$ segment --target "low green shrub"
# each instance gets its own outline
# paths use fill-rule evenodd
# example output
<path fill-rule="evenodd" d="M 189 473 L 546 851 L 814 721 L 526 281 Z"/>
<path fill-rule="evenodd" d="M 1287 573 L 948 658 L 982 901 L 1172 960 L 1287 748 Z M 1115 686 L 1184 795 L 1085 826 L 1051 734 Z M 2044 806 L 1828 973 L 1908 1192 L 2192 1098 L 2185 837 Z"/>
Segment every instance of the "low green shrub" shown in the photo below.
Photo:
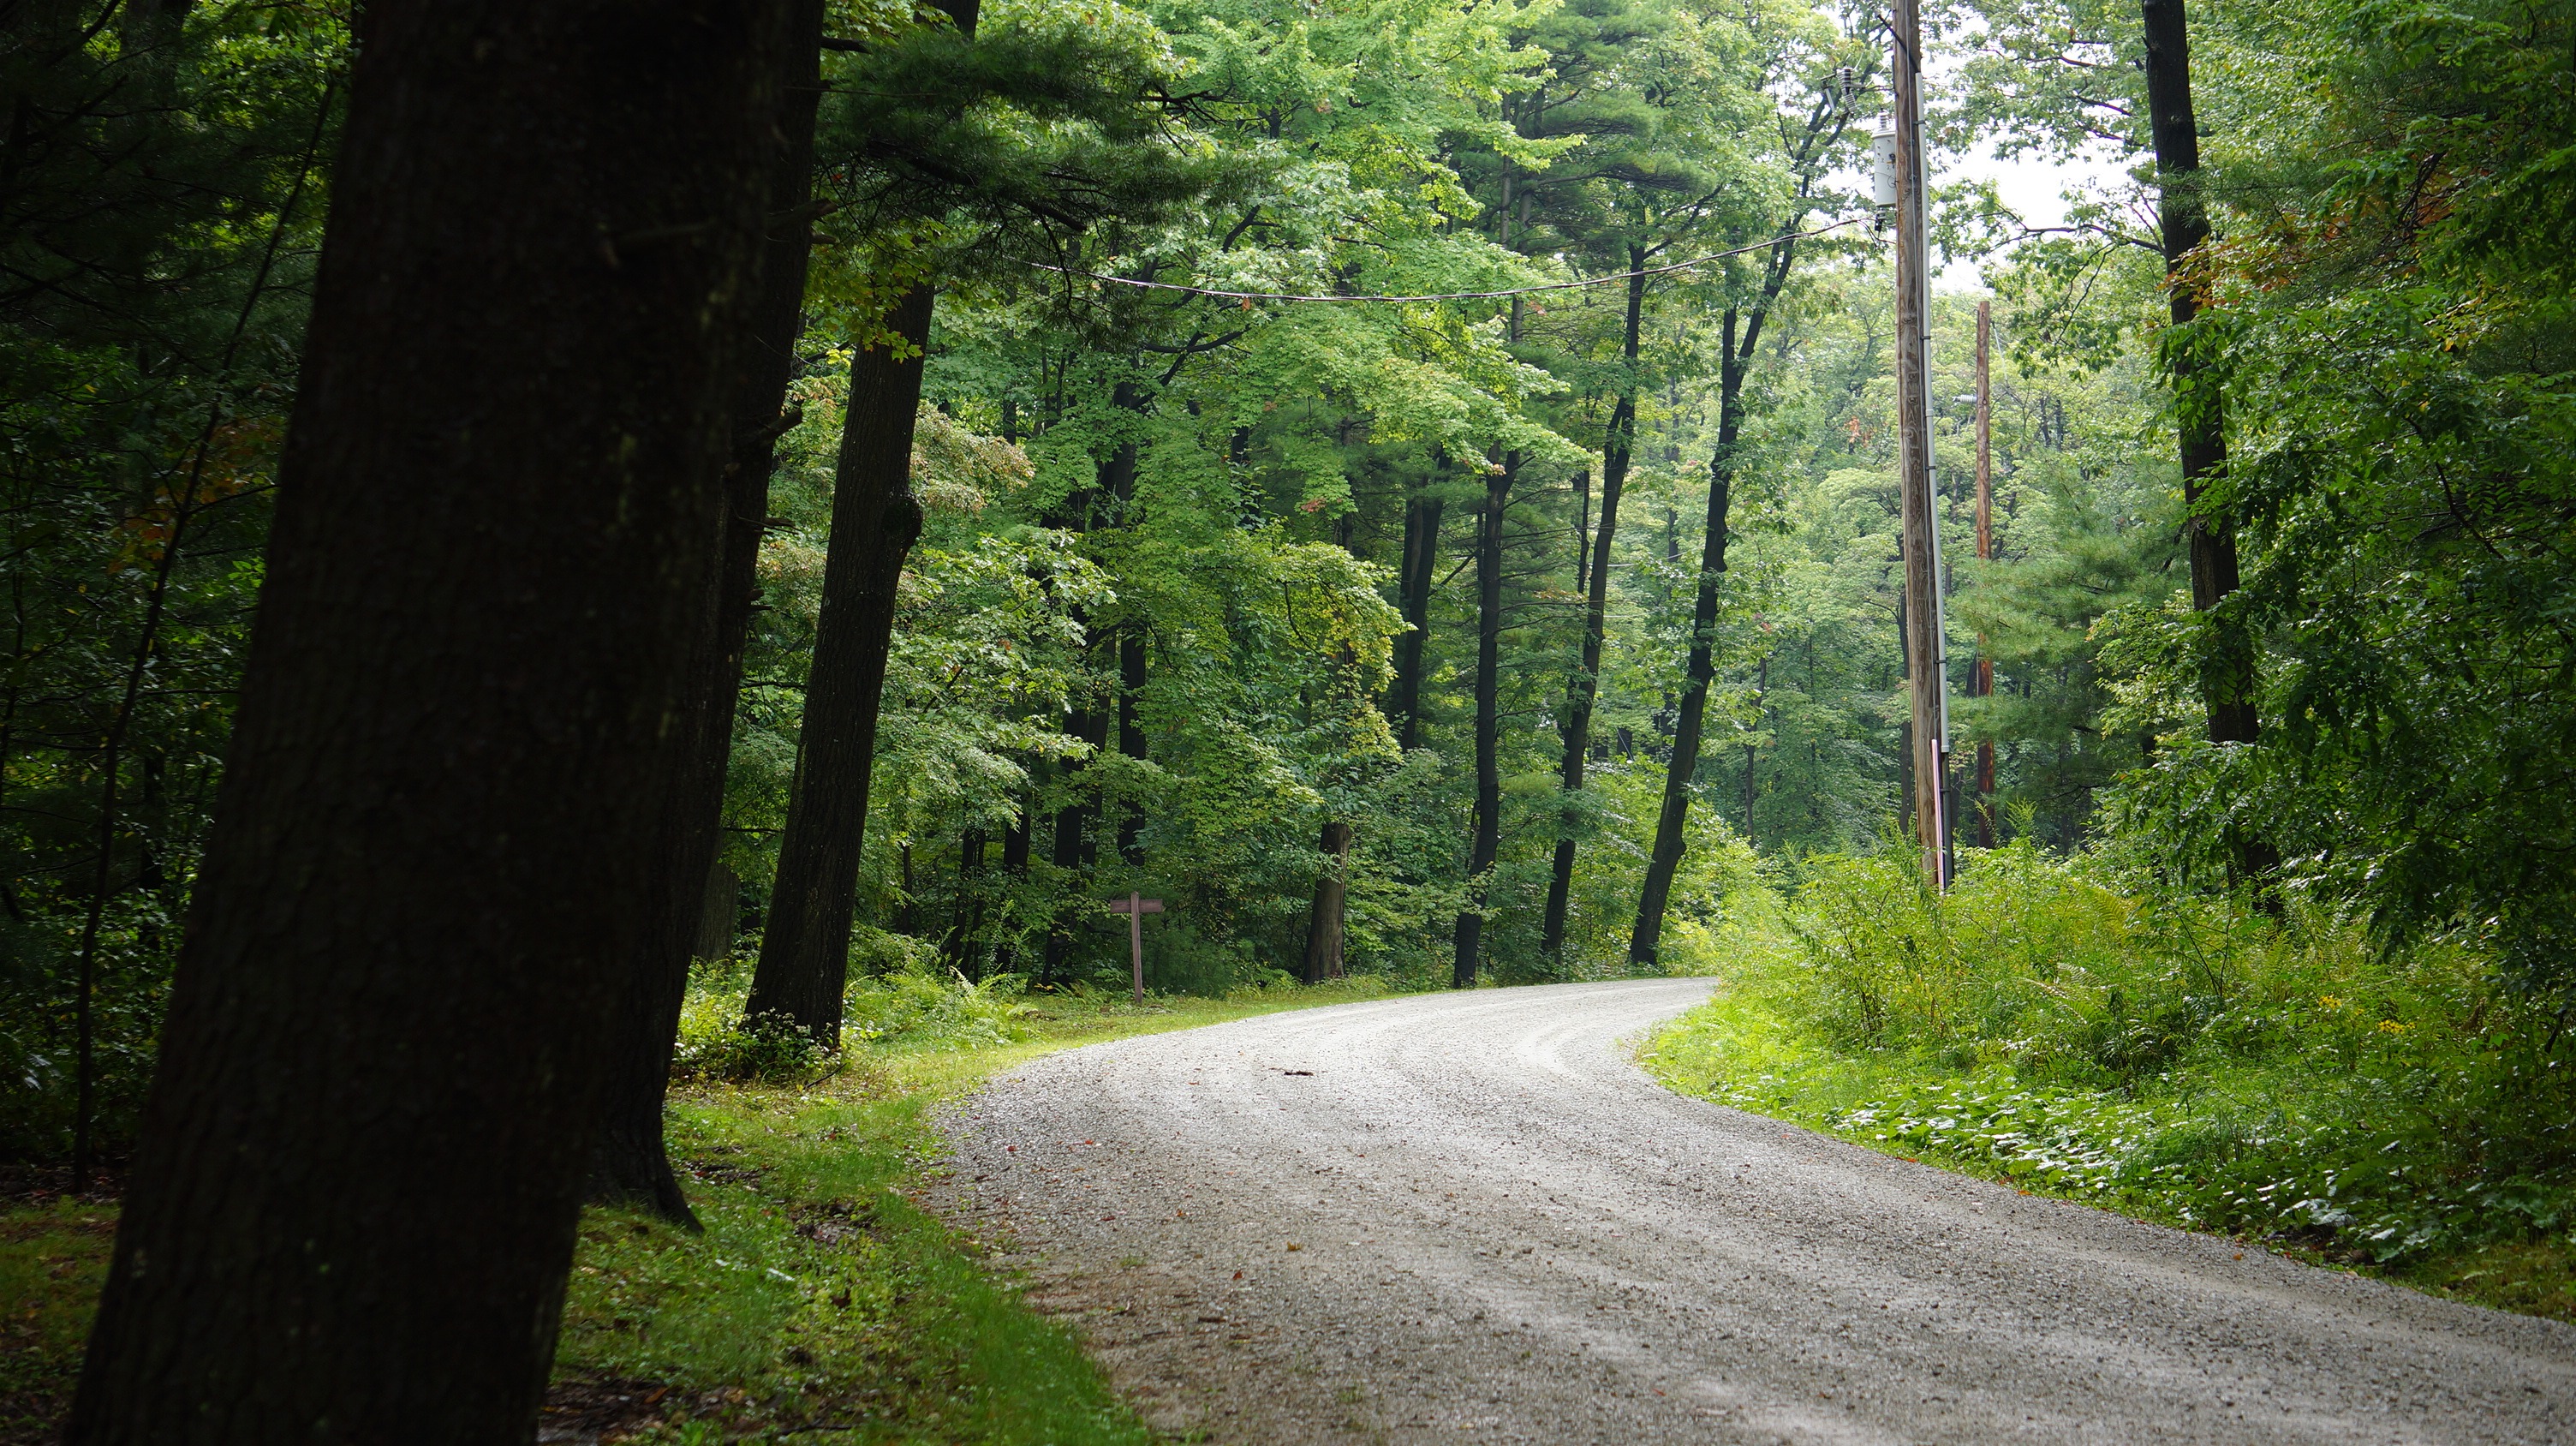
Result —
<path fill-rule="evenodd" d="M 2278 1239 L 2347 1260 L 2410 1267 L 2493 1247 L 2543 1246 L 2576 1260 L 2576 1068 L 2562 1002 L 2521 992 L 2473 937 L 2385 945 L 2354 922 L 2293 901 L 2272 914 L 2241 898 L 2142 887 L 2085 858 L 2058 859 L 2020 845 L 1968 855 L 1948 895 L 1929 890 L 1906 849 L 1806 862 L 1800 887 L 1718 942 L 1727 988 L 1651 1047 L 1646 1062 L 1676 1087 L 2017 1183 L 2199 1228 Z"/>
<path fill-rule="evenodd" d="M 1027 1036 L 1019 1020 L 1030 1010 L 1021 998 L 1026 982 L 1014 973 L 971 982 L 952 972 L 945 981 L 926 973 L 901 970 L 881 975 L 853 977 L 845 991 L 841 1050 L 864 1046 L 967 1049 L 1017 1042 Z M 831 1051 L 799 1030 L 744 1017 L 752 970 L 749 961 L 738 958 L 699 965 L 692 975 L 683 1007 L 674 1070 L 678 1078 L 791 1083 L 828 1069 Z"/>

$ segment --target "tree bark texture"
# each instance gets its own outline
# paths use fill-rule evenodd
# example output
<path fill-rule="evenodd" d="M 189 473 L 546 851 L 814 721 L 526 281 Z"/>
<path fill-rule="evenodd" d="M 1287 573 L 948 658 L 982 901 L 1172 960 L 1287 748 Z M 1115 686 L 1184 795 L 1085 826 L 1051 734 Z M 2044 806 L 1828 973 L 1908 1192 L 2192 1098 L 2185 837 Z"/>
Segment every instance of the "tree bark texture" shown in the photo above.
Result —
<path fill-rule="evenodd" d="M 1399 570 L 1399 609 L 1409 629 L 1394 640 L 1394 673 L 1390 711 L 1397 722 L 1399 750 L 1409 752 L 1419 743 L 1422 682 L 1430 596 L 1439 554 L 1439 536 L 1444 503 L 1437 496 L 1418 494 L 1408 499 Z"/>
<path fill-rule="evenodd" d="M 1519 462 L 1518 453 L 1507 453 L 1499 469 L 1488 474 L 1478 522 L 1478 664 L 1475 685 L 1475 755 L 1477 786 L 1468 870 L 1470 903 L 1456 921 L 1453 942 L 1453 988 L 1474 987 L 1484 920 L 1484 892 L 1498 853 L 1500 798 L 1498 752 L 1499 644 L 1502 621 L 1502 537 L 1505 512 Z"/>
<path fill-rule="evenodd" d="M 609 1022 L 614 1043 L 592 1190 L 594 1198 L 635 1203 L 694 1230 L 697 1225 L 669 1163 L 663 1132 L 667 1086 L 691 960 L 707 953 L 702 942 L 720 841 L 723 793 L 777 440 L 783 430 L 785 390 L 791 379 L 811 249 L 811 228 L 803 209 L 810 191 L 820 85 L 821 0 L 790 0 L 777 129 L 768 165 L 760 297 L 747 320 L 738 384 L 731 404 L 732 452 L 725 474 L 720 569 L 702 604 L 704 625 L 692 648 L 700 685 L 682 720 L 689 757 L 684 782 L 656 833 L 665 862 L 648 907 L 656 924 L 636 962 L 637 987 L 621 994 Z M 732 903 L 728 892 L 722 930 L 730 946 Z"/>
<path fill-rule="evenodd" d="M 886 675 L 900 574 L 924 519 L 910 486 L 910 456 L 934 294 L 926 285 L 914 288 L 896 305 L 889 326 L 912 354 L 898 360 L 890 346 L 866 349 L 854 358 L 843 440 L 837 461 L 832 523 L 795 776 L 762 947 L 746 1009 L 747 1017 L 801 1029 L 824 1047 L 838 1047 L 857 877 L 863 852 L 878 713 Z"/>
<path fill-rule="evenodd" d="M 523 0 L 511 5 L 380 0 L 361 11 L 352 90 L 248 671 L 119 1233 L 66 1439 L 78 1443 L 451 1442 L 529 1440 L 549 1364 L 612 1041 L 600 1022 L 636 984 L 664 859 L 656 841 L 686 770 L 697 644 L 716 571 L 728 419 L 747 308 L 757 293 L 764 175 L 787 34 L 783 7 Z"/>
<path fill-rule="evenodd" d="M 1571 800 L 1582 791 L 1606 628 L 1606 596 L 1617 511 L 1633 451 L 1646 259 L 1641 247 L 1631 246 L 1623 352 L 1627 369 L 1605 437 L 1601 484 L 1600 517 L 1588 567 L 1579 559 L 1578 571 L 1588 588 L 1578 671 L 1568 680 L 1560 785 L 1568 801 L 1561 818 L 1542 924 L 1542 957 L 1552 962 L 1561 961 L 1581 816 Z"/>
<path fill-rule="evenodd" d="M 2172 322 L 2179 327 L 2191 323 L 2199 309 L 2196 293 L 2181 274 L 2185 256 L 2212 234 L 2200 188 L 2196 119 L 2189 70 L 2189 46 L 2184 0 L 2141 0 L 2150 122 L 2160 188 L 2159 216 Z M 2197 365 L 2184 350 L 2168 352 L 2169 367 L 2181 401 L 2178 446 L 2187 504 L 2192 508 L 2186 532 L 2195 609 L 2210 610 L 2240 585 L 2238 551 L 2233 525 L 2222 513 L 2202 510 L 2204 494 L 2225 472 L 2224 408 L 2214 388 L 2193 388 Z M 2227 649 L 2203 680 L 2211 741 L 2252 743 L 2259 732 L 2252 651 L 2243 639 L 2230 636 Z"/>
<path fill-rule="evenodd" d="M 1318 847 L 1330 862 L 1315 885 L 1302 970 L 1303 983 L 1312 984 L 1343 975 L 1344 929 L 1348 858 L 1353 832 L 1350 823 L 1335 820 L 1324 825 Z"/>

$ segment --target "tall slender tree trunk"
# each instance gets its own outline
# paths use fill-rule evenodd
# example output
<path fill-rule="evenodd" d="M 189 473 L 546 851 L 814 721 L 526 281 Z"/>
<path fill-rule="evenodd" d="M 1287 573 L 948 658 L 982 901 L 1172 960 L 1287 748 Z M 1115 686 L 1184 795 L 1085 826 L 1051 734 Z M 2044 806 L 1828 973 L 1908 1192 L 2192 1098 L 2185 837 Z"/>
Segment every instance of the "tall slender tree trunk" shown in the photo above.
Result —
<path fill-rule="evenodd" d="M 1034 791 L 1034 783 L 1024 790 L 1018 812 L 1003 834 L 1001 867 L 1005 899 L 1016 899 L 1019 885 L 1027 876 L 1031 856 Z M 1018 964 L 1018 953 L 1013 934 L 1006 930 L 995 951 L 995 969 L 997 973 L 1012 973 Z"/>
<path fill-rule="evenodd" d="M 1499 469 L 1488 474 L 1479 521 L 1478 556 L 1478 666 L 1475 684 L 1475 757 L 1477 786 L 1468 869 L 1470 902 L 1456 921 L 1453 939 L 1453 988 L 1472 988 L 1476 981 L 1489 875 L 1498 853 L 1500 800 L 1498 752 L 1499 648 L 1502 606 L 1501 571 L 1504 516 L 1520 459 L 1516 452 L 1506 454 Z"/>
<path fill-rule="evenodd" d="M 1120 679 L 1117 718 L 1118 748 L 1121 757 L 1141 763 L 1147 758 L 1146 736 L 1138 712 L 1138 700 L 1148 681 L 1146 642 L 1140 621 L 1132 619 L 1119 630 L 1118 645 Z M 1132 867 L 1144 864 L 1142 834 L 1144 819 L 1142 803 L 1132 798 L 1121 803 L 1117 845 L 1122 861 Z"/>
<path fill-rule="evenodd" d="M 1542 928 L 1542 956 L 1551 962 L 1561 962 L 1581 815 L 1573 800 L 1582 791 L 1606 628 L 1606 596 L 1618 508 L 1633 449 L 1645 281 L 1643 248 L 1631 245 L 1623 351 L 1626 369 L 1606 435 L 1603 454 L 1600 516 L 1588 569 L 1578 564 L 1588 586 L 1579 668 L 1568 681 L 1560 785 L 1568 800 L 1561 816 Z"/>
<path fill-rule="evenodd" d="M 1114 722 L 1114 710 L 1100 710 L 1084 713 L 1081 736 L 1097 758 L 1111 747 L 1111 732 Z M 1097 866 L 1102 839 L 1100 827 L 1094 826 L 1075 830 L 1074 837 L 1076 866 L 1089 871 Z M 1095 825 L 1104 815 L 1102 806 L 1095 804 L 1088 811 Z"/>
<path fill-rule="evenodd" d="M 1055 813 L 1051 820 L 1049 860 L 1060 869 L 1077 870 L 1084 862 L 1089 809 L 1078 802 L 1069 804 Z M 1097 734 L 1092 710 L 1077 707 L 1069 712 L 1065 729 L 1069 736 L 1088 741 Z M 1070 778 L 1079 771 L 1077 764 L 1068 761 L 1057 768 L 1058 779 Z"/>
<path fill-rule="evenodd" d="M 1137 710 L 1138 697 L 1147 682 L 1147 659 L 1141 618 L 1129 616 L 1116 627 L 1114 644 L 1118 674 L 1114 713 L 1118 755 L 1141 762 L 1146 756 L 1146 741 Z M 1115 525 L 1133 527 L 1135 494 L 1140 454 L 1135 440 L 1121 440 L 1099 464 L 1095 476 L 1095 491 L 1110 505 Z M 1116 845 L 1120 859 L 1131 866 L 1142 864 L 1142 807 L 1135 799 L 1124 799 L 1117 804 Z M 1148 394 L 1132 381 L 1120 381 L 1113 388 L 1112 405 L 1124 412 L 1142 414 Z"/>
<path fill-rule="evenodd" d="M 1711 491 L 1695 600 L 1692 642 L 1659 815 L 1629 950 L 1631 967 L 1659 967 L 1660 938 L 1673 880 L 1682 857 L 1690 789 L 1696 774 L 1708 691 L 1714 675 L 1714 632 L 1720 589 L 1725 570 L 1729 509 L 1744 415 L 1743 388 L 1768 312 L 1781 295 L 1796 260 L 1798 244 L 1794 234 L 1804 215 L 1802 210 L 1786 220 L 1765 264 L 1757 300 L 1741 317 L 1742 337 L 1738 339 L 1739 309 L 1731 307 L 1724 313 L 1718 440 L 1711 459 Z M 1821 106 L 1811 116 L 1798 156 L 1801 206 L 1812 187 L 1816 168 L 1843 126 L 1838 113 Z"/>
<path fill-rule="evenodd" d="M 1324 873 L 1319 877 L 1312 900 L 1302 973 L 1303 983 L 1314 984 L 1343 974 L 1344 929 L 1348 858 L 1353 832 L 1350 823 L 1337 820 L 1324 824 L 1318 846 L 1329 862 Z"/>
<path fill-rule="evenodd" d="M 1399 610 L 1409 630 L 1395 638 L 1390 709 L 1397 723 L 1399 749 L 1408 753 L 1418 744 L 1420 733 L 1421 691 L 1430 597 L 1438 561 L 1443 502 L 1436 496 L 1419 492 L 1407 501 L 1399 576 Z"/>
<path fill-rule="evenodd" d="M 2184 0 L 2141 0 L 2151 139 L 2155 150 L 2160 191 L 2159 217 L 2172 322 L 2180 328 L 2197 316 L 2199 299 L 2181 273 L 2184 257 L 2212 234 L 2202 193 Z M 2214 389 L 2189 387 L 2199 367 L 2185 349 L 2170 349 L 2166 359 L 2181 398 L 2178 443 L 2186 500 L 2192 509 L 2186 531 L 2195 609 L 2210 610 L 2240 585 L 2238 554 L 2233 524 L 2223 513 L 2203 508 L 2203 497 L 2226 469 L 2223 404 Z M 2211 741 L 2253 743 L 2259 731 L 2252 650 L 2249 641 L 2230 634 L 2227 649 L 2202 679 Z"/>
<path fill-rule="evenodd" d="M 1589 469 L 1577 470 L 1572 480 L 1578 503 L 1575 556 L 1577 563 L 1576 592 L 1579 596 L 1587 594 L 1592 530 L 1592 489 Z"/>
<path fill-rule="evenodd" d="M 716 569 L 728 414 L 747 306 L 757 296 L 763 185 L 786 34 L 784 9 L 529 0 L 506 6 L 377 0 L 361 12 L 352 93 L 249 664 L 123 1215 L 66 1440 L 77 1443 L 526 1441 L 548 1372 L 611 1042 L 600 1022 L 635 981 L 662 859 L 657 834 L 687 767 L 684 717 L 703 684 L 691 651 Z"/>
<path fill-rule="evenodd" d="M 792 378 L 812 242 L 807 212 L 821 82 L 819 59 L 824 7 L 820 0 L 793 0 L 776 141 L 768 170 L 761 292 L 745 330 L 745 352 L 731 409 L 733 437 L 721 524 L 721 566 L 704 603 L 707 624 L 694 643 L 701 690 L 682 718 L 691 757 L 683 785 L 656 834 L 665 861 L 650 908 L 656 925 L 636 963 L 638 987 L 621 994 L 608 1024 L 614 1041 L 592 1188 L 594 1198 L 632 1202 L 694 1230 L 698 1226 L 668 1160 L 663 1126 L 667 1086 L 691 961 L 701 953 L 721 831 L 724 785 L 778 437 L 797 420 L 783 411 L 785 389 Z M 730 939 L 731 899 L 722 925 Z"/>
<path fill-rule="evenodd" d="M 987 844 L 984 830 L 970 827 L 961 831 L 957 889 L 953 903 L 951 926 L 942 953 L 949 966 L 970 978 L 980 978 L 980 963 L 974 956 L 973 937 L 980 925 L 980 882 L 984 872 Z"/>
<path fill-rule="evenodd" d="M 887 323 L 910 356 L 897 359 L 890 348 L 868 348 L 854 358 L 842 443 L 836 464 L 833 524 L 800 735 L 798 763 L 766 925 L 745 1015 L 798 1028 L 825 1047 L 837 1047 L 857 876 L 864 848 L 876 733 L 902 568 L 925 520 L 910 485 L 912 445 L 936 293 L 926 281 L 899 299 Z M 978 28 L 979 0 L 932 0 L 970 41 Z"/>
<path fill-rule="evenodd" d="M 1713 678 L 1716 622 L 1729 538 L 1730 505 L 1743 419 L 1742 388 L 1765 312 L 1757 309 L 1745 324 L 1738 344 L 1739 313 L 1731 307 L 1723 318 L 1719 435 L 1712 457 L 1707 522 L 1694 605 L 1692 637 L 1658 820 L 1629 949 L 1631 967 L 1658 968 L 1661 933 L 1673 881 L 1684 852 L 1687 811 L 1703 736 L 1707 698 Z M 1778 295 L 1776 286 L 1763 298 L 1766 304 Z"/>
<path fill-rule="evenodd" d="M 864 349 L 854 358 L 844 433 L 837 461 L 832 526 L 794 780 L 763 942 L 746 1008 L 747 1017 L 800 1029 L 824 1048 L 838 1047 L 857 877 L 864 843 L 878 713 L 887 669 L 900 573 L 924 520 L 910 485 L 910 457 L 934 295 L 926 284 L 910 291 L 896 306 L 889 326 L 913 354 L 897 360 L 889 346 Z"/>

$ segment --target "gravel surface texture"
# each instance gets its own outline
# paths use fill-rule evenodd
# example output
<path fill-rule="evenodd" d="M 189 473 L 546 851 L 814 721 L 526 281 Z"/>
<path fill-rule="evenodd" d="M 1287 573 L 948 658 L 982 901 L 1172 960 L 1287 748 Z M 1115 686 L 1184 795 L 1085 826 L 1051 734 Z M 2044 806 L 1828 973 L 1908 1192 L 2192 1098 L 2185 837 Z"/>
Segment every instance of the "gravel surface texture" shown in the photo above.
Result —
<path fill-rule="evenodd" d="M 958 1154 L 947 1206 L 1029 1276 L 1031 1303 L 1074 1321 L 1113 1379 L 1158 1428 L 1224 1442 L 1850 1442 L 2576 1443 L 2576 1328 L 2462 1305 L 1928 1168 L 1660 1089 L 1629 1060 L 1638 1036 L 1706 996 L 1709 980 L 1655 980 L 1465 992 L 1310 1010 L 1069 1051 L 1030 1064 L 958 1107 L 948 1126 Z"/>

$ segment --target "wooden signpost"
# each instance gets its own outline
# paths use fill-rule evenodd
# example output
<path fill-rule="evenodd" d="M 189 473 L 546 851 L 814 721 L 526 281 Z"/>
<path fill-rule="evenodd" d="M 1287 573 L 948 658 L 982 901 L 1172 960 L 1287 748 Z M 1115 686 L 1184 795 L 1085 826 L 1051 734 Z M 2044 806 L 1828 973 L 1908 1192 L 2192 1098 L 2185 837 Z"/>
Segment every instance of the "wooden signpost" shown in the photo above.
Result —
<path fill-rule="evenodd" d="M 1107 906 L 1111 911 L 1127 914 L 1130 919 L 1131 945 L 1131 963 L 1134 1002 L 1141 1004 L 1144 998 L 1142 960 L 1141 921 L 1144 914 L 1164 912 L 1164 903 L 1158 899 L 1146 899 L 1132 892 L 1125 900 L 1111 900 Z"/>

